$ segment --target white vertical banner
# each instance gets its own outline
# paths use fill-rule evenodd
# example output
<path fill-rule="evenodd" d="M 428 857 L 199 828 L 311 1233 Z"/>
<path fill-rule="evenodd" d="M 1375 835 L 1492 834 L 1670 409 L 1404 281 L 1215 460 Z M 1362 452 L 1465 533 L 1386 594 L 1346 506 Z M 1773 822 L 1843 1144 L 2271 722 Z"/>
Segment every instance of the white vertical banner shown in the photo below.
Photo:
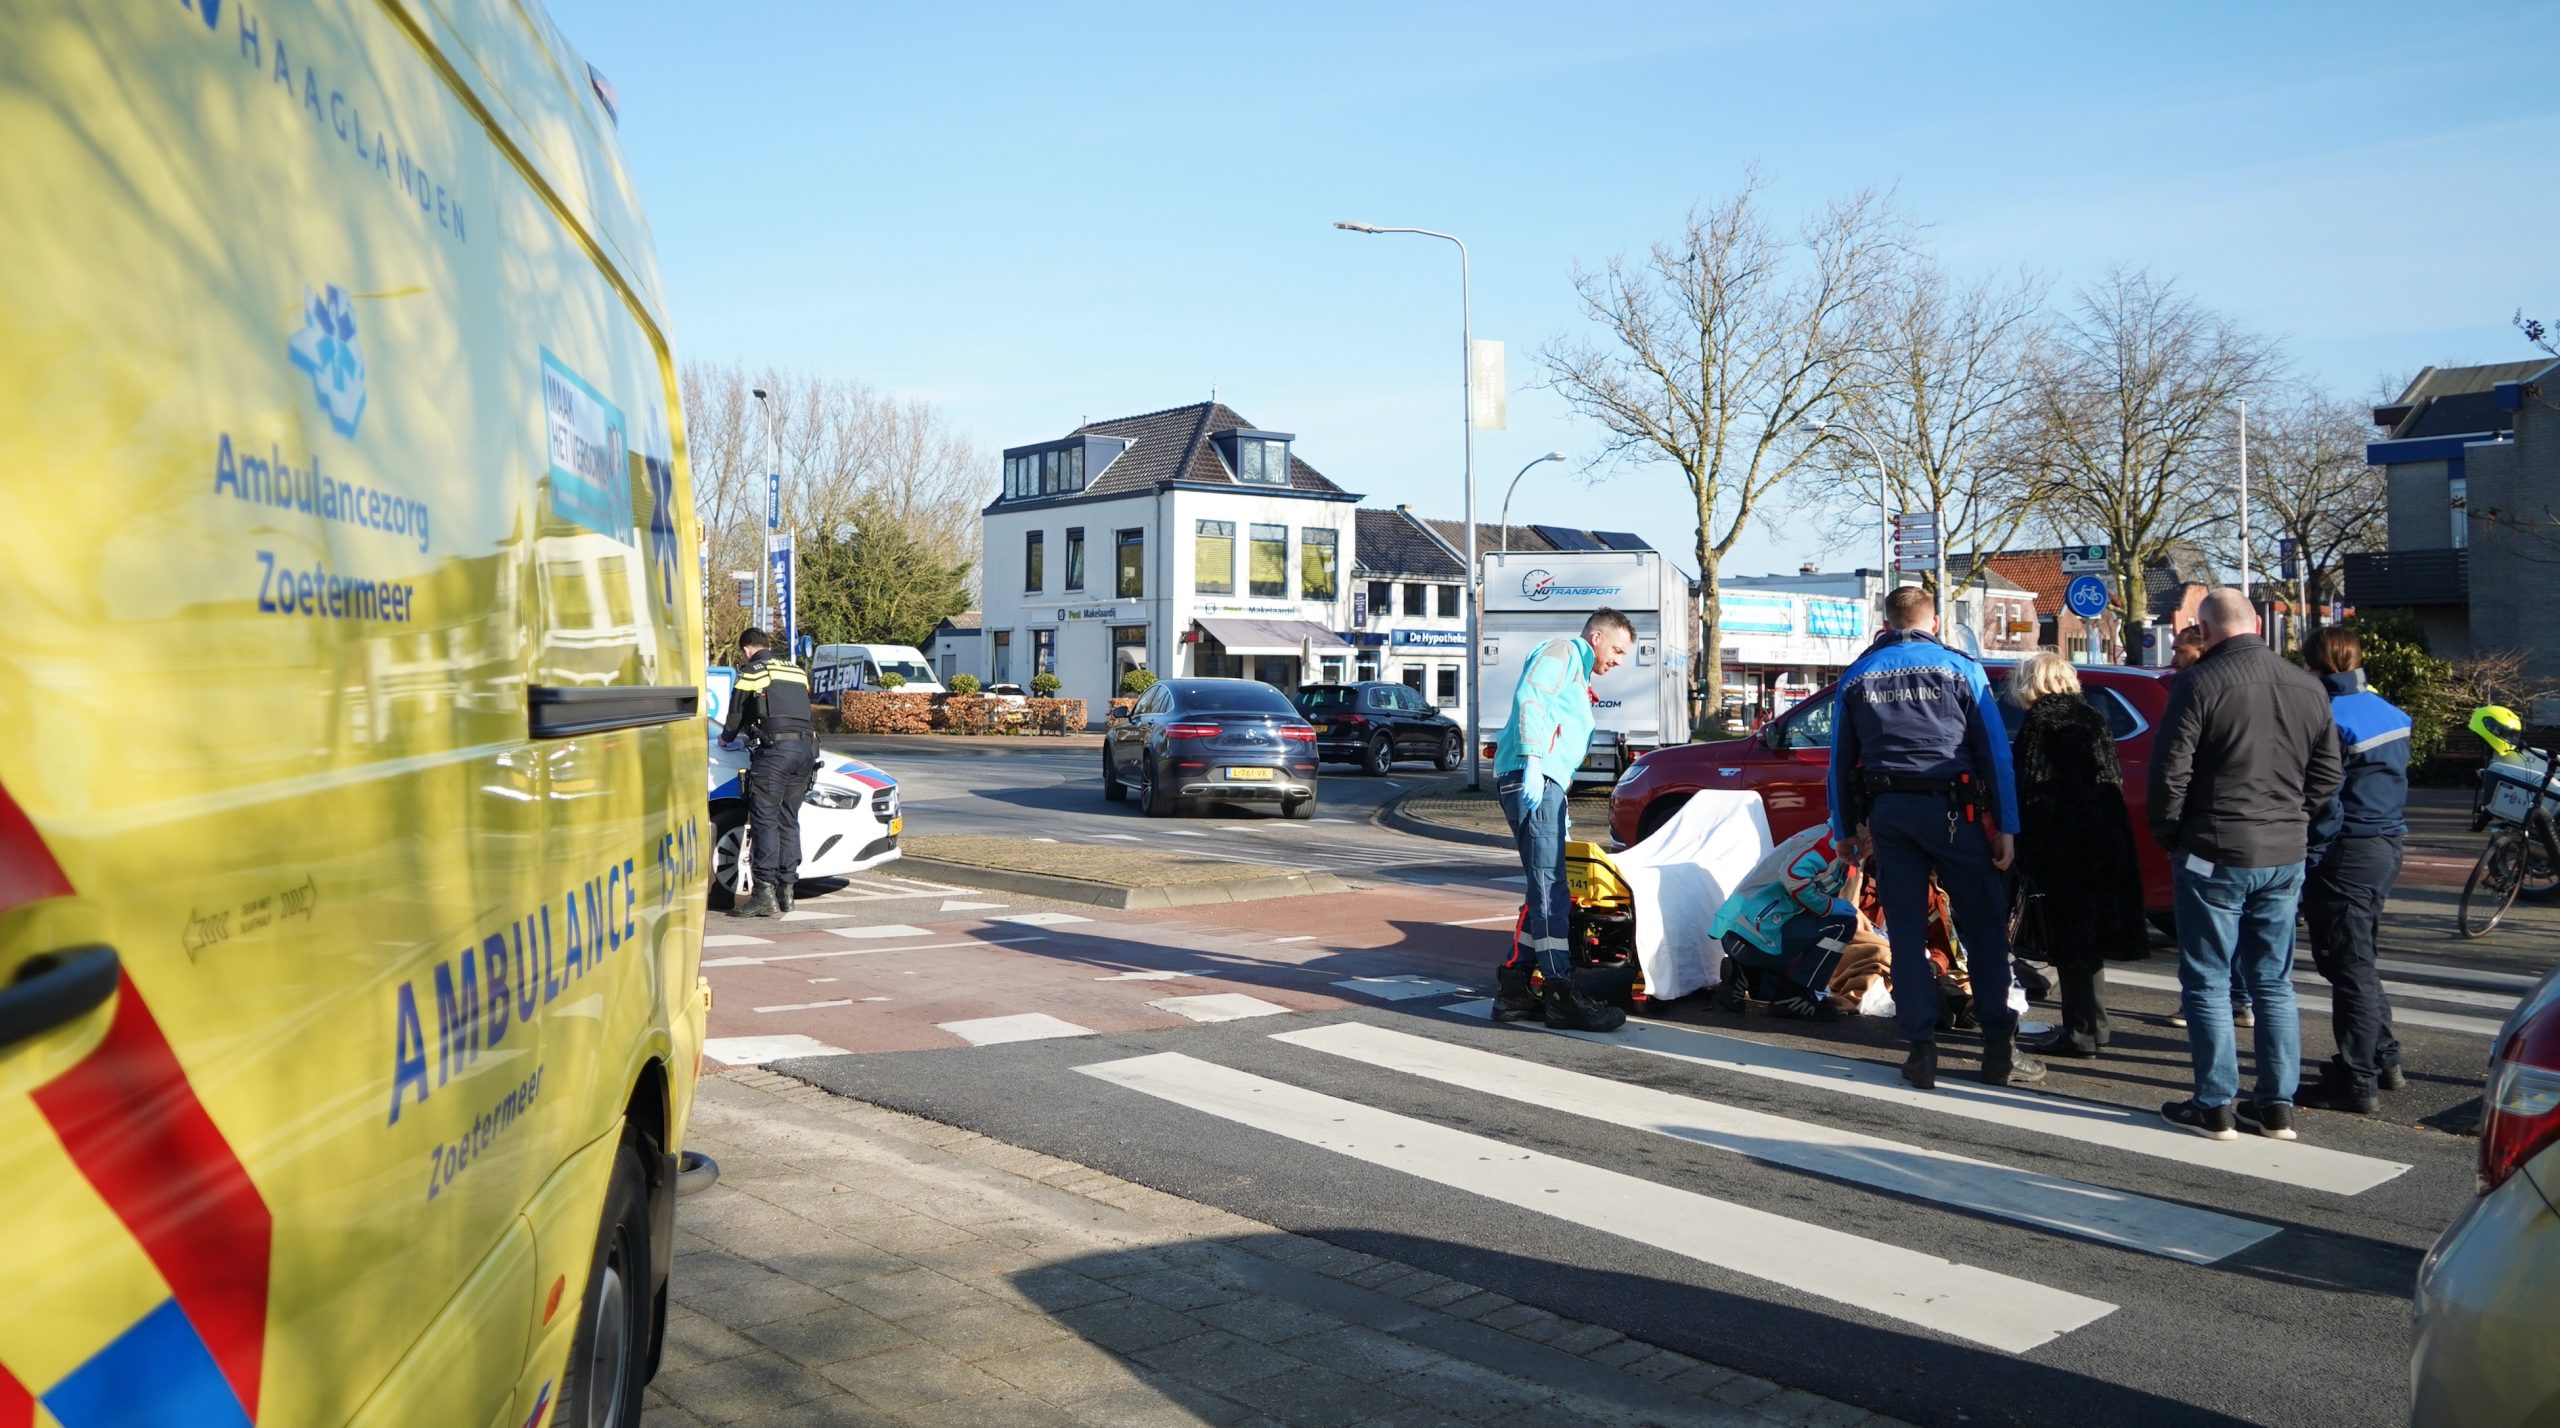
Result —
<path fill-rule="evenodd" d="M 1500 340 L 1474 339 L 1470 345 L 1470 422 L 1478 430 L 1507 430 L 1507 386 L 1504 345 Z"/>

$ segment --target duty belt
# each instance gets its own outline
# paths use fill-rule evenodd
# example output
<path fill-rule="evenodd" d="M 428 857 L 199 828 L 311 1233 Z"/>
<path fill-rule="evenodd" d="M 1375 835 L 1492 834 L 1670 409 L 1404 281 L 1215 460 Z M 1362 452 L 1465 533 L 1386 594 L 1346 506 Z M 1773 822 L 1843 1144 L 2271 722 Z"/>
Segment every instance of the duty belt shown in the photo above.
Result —
<path fill-rule="evenodd" d="M 1894 774 L 1867 773 L 1863 777 L 1864 785 L 1869 794 L 1898 793 L 1912 793 L 1934 795 L 1946 795 L 1958 787 L 1958 780 L 1952 778 Z"/>

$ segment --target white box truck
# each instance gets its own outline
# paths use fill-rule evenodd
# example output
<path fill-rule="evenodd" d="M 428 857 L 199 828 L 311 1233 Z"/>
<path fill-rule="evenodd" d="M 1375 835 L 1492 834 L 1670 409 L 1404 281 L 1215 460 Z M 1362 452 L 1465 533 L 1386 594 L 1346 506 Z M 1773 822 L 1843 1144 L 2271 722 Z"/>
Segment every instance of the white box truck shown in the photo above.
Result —
<path fill-rule="evenodd" d="M 1576 636 L 1588 614 L 1605 607 L 1623 612 L 1634 626 L 1635 643 L 1627 661 L 1595 682 L 1595 732 L 1588 757 L 1575 775 L 1576 782 L 1613 784 L 1634 758 L 1657 747 L 1688 742 L 1692 608 L 1688 579 L 1658 552 L 1647 549 L 1555 552 L 1497 552 L 1484 554 L 1484 595 L 1478 665 L 1481 743 L 1492 746 L 1509 716 L 1512 696 L 1530 656 L 1547 640 Z"/>

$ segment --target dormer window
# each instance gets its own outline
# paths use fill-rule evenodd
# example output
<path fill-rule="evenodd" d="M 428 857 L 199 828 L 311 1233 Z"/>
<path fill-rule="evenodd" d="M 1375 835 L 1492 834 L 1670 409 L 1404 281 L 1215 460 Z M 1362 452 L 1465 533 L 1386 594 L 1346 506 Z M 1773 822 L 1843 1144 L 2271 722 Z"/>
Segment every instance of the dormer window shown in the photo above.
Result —
<path fill-rule="evenodd" d="M 1212 437 L 1238 485 L 1287 489 L 1291 486 L 1289 446 L 1293 438 L 1290 434 L 1231 428 Z"/>
<path fill-rule="evenodd" d="M 1008 449 L 1003 456 L 1003 500 L 1027 500 L 1080 493 L 1130 445 L 1125 439 L 1087 435 L 1033 447 Z"/>
<path fill-rule="evenodd" d="M 1245 484 L 1284 487 L 1289 484 L 1288 467 L 1288 442 L 1281 440 L 1248 437 L 1237 440 L 1236 479 Z"/>

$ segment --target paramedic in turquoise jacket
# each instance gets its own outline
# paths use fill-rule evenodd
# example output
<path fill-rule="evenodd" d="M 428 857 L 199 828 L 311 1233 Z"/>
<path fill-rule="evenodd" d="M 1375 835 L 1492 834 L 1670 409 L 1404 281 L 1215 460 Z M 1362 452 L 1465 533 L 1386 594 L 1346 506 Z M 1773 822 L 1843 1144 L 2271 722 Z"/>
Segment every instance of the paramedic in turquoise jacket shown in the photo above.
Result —
<path fill-rule="evenodd" d="M 1542 1014 L 1547 1026 L 1607 1032 L 1623 1024 L 1624 1012 L 1593 1002 L 1571 979 L 1570 894 L 1566 871 L 1567 797 L 1574 774 L 1584 760 L 1594 726 L 1591 681 L 1622 663 L 1634 642 L 1631 622 L 1620 612 L 1604 608 L 1587 618 L 1580 637 L 1548 641 L 1531 655 L 1517 685 L 1495 754 L 1496 790 L 1520 853 L 1527 884 L 1523 924 L 1499 973 L 1494 1019 L 1514 1022 Z M 1544 978 L 1543 998 L 1531 991 L 1531 959 Z"/>
<path fill-rule="evenodd" d="M 2344 772 L 2340 790 L 2312 823 L 2304 901 L 2315 966 L 2333 988 L 2332 1015 L 2336 1053 L 2298 1103 L 2351 1114 L 2369 1114 L 2377 1109 L 2378 1092 L 2405 1084 L 2377 960 L 2379 914 L 2402 865 L 2411 718 L 2365 685 L 2359 637 L 2350 629 L 2332 625 L 2307 641 L 2304 662 L 2329 690 Z"/>
<path fill-rule="evenodd" d="M 1885 598 L 1887 628 L 1844 674 L 1838 687 L 1829 775 L 1829 798 L 1835 845 L 1854 858 L 1870 852 L 1892 952 L 1891 983 L 1900 1032 L 1912 1045 L 1902 1076 L 1923 1090 L 1934 1086 L 1939 993 L 1924 941 L 1931 874 L 1945 891 L 1965 954 L 1984 1042 L 1981 1080 L 1996 1085 L 2042 1080 L 2042 1063 L 2016 1051 L 2007 932 L 2008 901 L 2001 875 L 2013 862 L 2018 813 L 2006 729 L 1980 663 L 1938 642 L 1936 601 L 1922 589 L 1904 586 Z"/>

